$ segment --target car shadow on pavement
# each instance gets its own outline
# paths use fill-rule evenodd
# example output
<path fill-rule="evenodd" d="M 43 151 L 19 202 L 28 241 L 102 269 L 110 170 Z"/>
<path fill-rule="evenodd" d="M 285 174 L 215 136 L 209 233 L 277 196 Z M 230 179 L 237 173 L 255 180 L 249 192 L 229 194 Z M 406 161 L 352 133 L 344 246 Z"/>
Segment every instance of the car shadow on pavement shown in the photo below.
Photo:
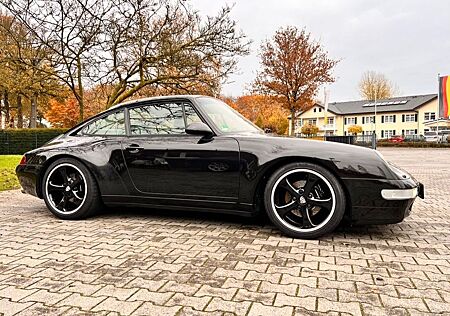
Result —
<path fill-rule="evenodd" d="M 141 218 L 147 220 L 157 219 L 160 220 L 178 221 L 183 224 L 203 224 L 211 229 L 211 225 L 217 225 L 217 227 L 225 226 L 230 227 L 230 225 L 237 229 L 261 230 L 270 231 L 271 236 L 278 237 L 284 236 L 288 237 L 280 232 L 271 222 L 266 213 L 262 212 L 255 216 L 251 217 L 246 217 L 237 215 L 211 212 L 193 211 L 182 211 L 166 209 L 119 207 L 105 207 L 91 218 L 98 219 L 107 218 L 111 219 L 115 218 L 128 219 L 137 219 Z M 393 227 L 399 224 L 391 225 L 377 225 L 351 226 L 343 222 L 337 227 L 335 231 L 320 238 L 317 240 L 328 240 L 342 237 L 351 239 L 354 238 L 396 239 L 396 233 Z"/>

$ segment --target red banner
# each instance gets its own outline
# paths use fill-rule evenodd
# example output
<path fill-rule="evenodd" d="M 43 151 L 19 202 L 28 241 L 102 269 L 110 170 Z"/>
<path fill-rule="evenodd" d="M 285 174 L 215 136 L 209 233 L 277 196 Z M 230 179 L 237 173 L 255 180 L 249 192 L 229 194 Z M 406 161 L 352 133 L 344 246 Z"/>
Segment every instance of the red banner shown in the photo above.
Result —
<path fill-rule="evenodd" d="M 450 105 L 449 107 L 450 99 L 450 80 L 449 76 L 445 76 L 443 77 L 439 77 L 439 118 L 446 118 L 450 117 Z"/>

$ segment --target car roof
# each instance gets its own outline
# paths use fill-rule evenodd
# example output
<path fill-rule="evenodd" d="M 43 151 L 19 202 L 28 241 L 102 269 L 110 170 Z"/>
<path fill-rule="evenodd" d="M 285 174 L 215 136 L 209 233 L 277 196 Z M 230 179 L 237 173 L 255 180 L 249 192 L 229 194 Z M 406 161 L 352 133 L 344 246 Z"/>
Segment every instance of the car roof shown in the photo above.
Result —
<path fill-rule="evenodd" d="M 181 99 L 193 100 L 201 97 L 214 98 L 206 95 L 168 95 L 166 96 L 158 96 L 136 99 L 120 103 L 109 108 L 103 111 L 76 125 L 64 133 L 67 134 L 71 134 L 79 131 L 83 127 L 99 117 L 100 117 L 117 109 L 127 106 L 135 104 L 144 103 L 150 101 L 160 100 Z"/>
<path fill-rule="evenodd" d="M 192 100 L 201 97 L 209 97 L 211 96 L 201 95 L 170 95 L 166 96 L 159 96 L 149 97 L 137 99 L 132 100 L 121 103 L 118 104 L 109 108 L 108 110 L 113 109 L 119 108 L 120 107 L 139 103 L 149 101 L 161 100 L 174 99 L 185 99 Z"/>

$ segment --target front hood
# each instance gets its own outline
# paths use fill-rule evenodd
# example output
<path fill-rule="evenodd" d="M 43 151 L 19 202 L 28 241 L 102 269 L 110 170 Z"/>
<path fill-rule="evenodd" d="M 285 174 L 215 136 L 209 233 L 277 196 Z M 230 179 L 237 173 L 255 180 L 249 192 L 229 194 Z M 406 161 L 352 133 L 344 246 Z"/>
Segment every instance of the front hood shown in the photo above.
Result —
<path fill-rule="evenodd" d="M 282 137 L 265 135 L 245 134 L 240 134 L 232 136 L 240 143 L 241 152 L 258 153 L 259 160 L 259 164 L 262 165 L 276 159 L 291 157 L 299 157 L 305 161 L 309 161 L 313 160 L 332 169 L 343 178 L 358 178 L 401 179 L 401 177 L 393 171 L 389 165 L 375 150 L 354 145 L 343 144 L 334 142 L 313 140 L 288 137 Z"/>

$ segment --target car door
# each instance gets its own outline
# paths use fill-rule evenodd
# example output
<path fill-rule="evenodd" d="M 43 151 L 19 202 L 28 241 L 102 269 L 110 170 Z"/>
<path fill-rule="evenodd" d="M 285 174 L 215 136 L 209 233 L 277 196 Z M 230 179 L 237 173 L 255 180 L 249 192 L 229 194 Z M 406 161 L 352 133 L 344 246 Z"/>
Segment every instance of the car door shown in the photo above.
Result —
<path fill-rule="evenodd" d="M 206 207 L 216 207 L 219 202 L 223 208 L 233 208 L 238 198 L 239 176 L 239 149 L 237 141 L 233 138 L 227 137 L 208 137 L 186 134 L 185 127 L 189 124 L 196 121 L 202 121 L 192 104 L 185 100 L 171 101 L 167 100 L 128 108 L 129 126 L 129 138 L 122 143 L 123 156 L 132 182 L 142 198 L 149 203 Z"/>

